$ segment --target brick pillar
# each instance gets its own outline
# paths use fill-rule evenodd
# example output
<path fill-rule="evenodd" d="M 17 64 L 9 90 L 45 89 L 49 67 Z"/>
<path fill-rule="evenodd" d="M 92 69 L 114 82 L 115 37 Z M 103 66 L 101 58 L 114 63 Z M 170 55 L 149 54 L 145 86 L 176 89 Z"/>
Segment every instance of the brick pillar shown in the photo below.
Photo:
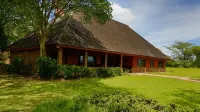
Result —
<path fill-rule="evenodd" d="M 154 68 L 158 68 L 158 60 L 154 60 Z"/>
<path fill-rule="evenodd" d="M 60 48 L 59 46 L 57 53 L 57 58 L 58 64 L 63 64 L 63 48 Z"/>
<path fill-rule="evenodd" d="M 131 72 L 136 72 L 137 70 L 136 71 L 137 63 L 137 57 L 134 57 L 133 55 L 132 60 L 132 68 Z"/>
<path fill-rule="evenodd" d="M 123 55 L 121 55 L 120 58 L 120 68 L 123 68 Z"/>
<path fill-rule="evenodd" d="M 163 67 L 164 71 L 162 72 L 166 72 L 166 60 L 164 60 L 163 63 Z"/>
<path fill-rule="evenodd" d="M 108 53 L 105 53 L 105 60 L 104 64 L 105 62 L 105 66 L 107 69 L 107 63 L 108 57 Z"/>
<path fill-rule="evenodd" d="M 85 51 L 84 62 L 84 66 L 87 67 L 88 65 L 88 51 Z"/>
<path fill-rule="evenodd" d="M 145 62 L 145 69 L 146 67 L 145 72 L 149 72 L 150 64 L 150 59 L 146 59 Z"/>

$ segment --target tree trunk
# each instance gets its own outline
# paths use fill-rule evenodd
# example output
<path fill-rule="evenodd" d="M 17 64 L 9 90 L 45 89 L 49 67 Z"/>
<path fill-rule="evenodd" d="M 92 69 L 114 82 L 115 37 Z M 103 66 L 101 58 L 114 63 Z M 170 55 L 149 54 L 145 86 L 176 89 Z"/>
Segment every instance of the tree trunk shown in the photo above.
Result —
<path fill-rule="evenodd" d="M 41 36 L 40 39 L 40 57 L 45 57 L 46 55 L 46 45 L 45 47 L 46 40 L 46 36 Z"/>

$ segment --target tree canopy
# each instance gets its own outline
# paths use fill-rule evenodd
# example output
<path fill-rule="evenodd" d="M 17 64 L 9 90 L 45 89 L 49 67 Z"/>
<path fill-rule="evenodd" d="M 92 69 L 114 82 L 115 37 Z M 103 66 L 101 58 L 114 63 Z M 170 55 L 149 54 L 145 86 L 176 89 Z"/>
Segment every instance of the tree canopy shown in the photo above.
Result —
<path fill-rule="evenodd" d="M 192 44 L 188 42 L 176 41 L 178 42 L 176 42 L 173 44 L 167 47 L 166 48 L 170 50 L 172 52 L 172 56 L 174 59 L 181 60 L 191 60 L 192 58 L 192 50 L 193 44 Z"/>
<path fill-rule="evenodd" d="M 106 0 L 12 0 L 12 2 L 7 1 L 6 3 L 10 5 L 7 6 L 12 6 L 11 9 L 11 14 L 12 16 L 8 18 L 10 18 L 12 22 L 12 23 L 6 25 L 16 30 L 21 29 L 20 31 L 16 31 L 19 35 L 21 30 L 23 32 L 29 32 L 33 31 L 38 35 L 40 44 L 40 56 L 46 56 L 46 52 L 45 43 L 48 37 L 49 32 L 49 28 L 52 27 L 58 18 L 64 17 L 69 19 L 72 15 L 74 13 L 78 12 L 82 12 L 84 15 L 84 19 L 87 23 L 88 22 L 93 18 L 95 18 L 98 22 L 102 24 L 111 19 L 112 17 L 112 11 L 111 4 Z M 12 5 L 15 4 L 14 6 Z"/>
<path fill-rule="evenodd" d="M 174 67 L 199 67 L 200 69 L 200 46 L 198 46 L 188 42 L 183 42 L 180 41 L 176 42 L 168 47 L 165 48 L 169 49 L 172 53 L 172 57 L 175 59 L 172 61 L 167 63 L 167 66 Z"/>

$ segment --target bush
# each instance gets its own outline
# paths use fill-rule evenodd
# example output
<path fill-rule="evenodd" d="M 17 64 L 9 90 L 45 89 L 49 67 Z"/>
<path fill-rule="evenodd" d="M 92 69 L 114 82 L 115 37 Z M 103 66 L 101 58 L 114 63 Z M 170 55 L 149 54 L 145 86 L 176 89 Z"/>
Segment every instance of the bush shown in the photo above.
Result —
<path fill-rule="evenodd" d="M 82 67 L 81 70 L 81 76 L 84 77 L 97 77 L 97 74 L 96 69 L 87 67 Z"/>
<path fill-rule="evenodd" d="M 11 74 L 21 74 L 25 72 L 26 71 L 28 71 L 28 68 L 25 64 L 23 59 L 18 57 L 15 57 L 12 61 L 10 65 L 7 65 L 6 71 Z"/>
<path fill-rule="evenodd" d="M 6 64 L 5 63 L 0 61 L 0 72 L 6 72 Z"/>
<path fill-rule="evenodd" d="M 56 99 L 54 100 L 50 100 L 46 101 L 43 103 L 37 106 L 33 111 L 34 112 L 67 112 L 65 111 L 70 112 L 86 112 L 90 111 L 88 109 L 89 106 L 88 103 L 86 103 L 84 99 L 69 100 L 65 99 Z"/>
<path fill-rule="evenodd" d="M 97 77 L 108 77 L 121 76 L 122 74 L 122 72 L 120 68 L 97 68 L 83 67 L 72 65 L 73 66 L 67 65 L 59 65 L 58 73 L 60 76 L 64 76 L 65 79 L 71 79 L 82 78 Z"/>
<path fill-rule="evenodd" d="M 38 72 L 41 78 L 50 79 L 48 78 L 54 77 L 54 78 L 59 76 L 60 77 L 64 77 L 66 79 L 74 79 L 81 78 L 98 77 L 108 77 L 121 76 L 122 74 L 122 72 L 120 68 L 96 68 L 84 67 L 72 65 L 58 65 L 56 61 L 57 60 L 52 59 L 48 57 L 42 57 L 37 60 L 37 64 Z"/>
<path fill-rule="evenodd" d="M 199 68 L 200 68 L 200 57 L 196 57 L 196 59 L 194 63 L 195 66 Z"/>
<path fill-rule="evenodd" d="M 102 112 L 161 112 L 159 111 L 166 112 L 195 112 L 199 111 L 191 108 L 179 106 L 175 104 L 171 103 L 170 104 L 166 106 L 159 104 L 156 100 L 148 99 L 143 96 L 134 95 L 129 92 L 125 91 L 117 90 L 110 90 L 112 91 L 101 92 L 95 93 L 88 97 L 84 96 L 82 96 L 76 97 L 70 100 L 68 99 L 58 99 L 45 101 L 45 102 L 37 106 L 34 111 L 46 112 L 47 111 L 59 112 L 69 110 L 67 111 L 74 112 L 95 112 L 93 111 Z"/>
<path fill-rule="evenodd" d="M 9 55 L 5 53 L 1 52 L 0 53 L 0 61 L 3 61 L 9 57 Z"/>
<path fill-rule="evenodd" d="M 183 61 L 168 61 L 166 65 L 168 67 L 178 68 L 182 67 L 186 68 L 193 67 L 193 61 L 187 60 Z"/>
<path fill-rule="evenodd" d="M 59 68 L 58 73 L 64 76 L 65 79 L 69 79 L 80 78 L 92 77 L 96 77 L 97 76 L 96 71 L 95 69 L 87 67 L 83 67 L 72 65 L 73 66 L 65 65 L 60 65 Z"/>
<path fill-rule="evenodd" d="M 116 68 L 112 67 L 114 68 L 97 68 L 97 73 L 98 77 L 104 77 L 102 78 L 108 77 L 121 76 L 122 74 L 122 73 L 121 69 L 117 67 Z"/>
<path fill-rule="evenodd" d="M 41 78 L 45 79 L 56 78 L 58 69 L 57 61 L 54 59 L 49 58 L 51 57 L 40 57 L 37 61 L 37 66 L 38 72 Z"/>

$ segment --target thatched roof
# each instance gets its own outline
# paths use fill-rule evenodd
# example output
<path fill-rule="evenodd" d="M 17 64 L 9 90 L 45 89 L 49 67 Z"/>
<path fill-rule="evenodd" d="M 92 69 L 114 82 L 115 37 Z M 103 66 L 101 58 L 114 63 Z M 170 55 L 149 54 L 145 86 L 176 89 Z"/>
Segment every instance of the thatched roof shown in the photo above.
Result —
<path fill-rule="evenodd" d="M 89 24 L 88 22 L 87 24 L 81 21 L 82 20 L 80 15 L 74 15 L 72 19 L 71 18 L 69 22 L 65 19 L 64 19 L 57 23 L 51 31 L 49 36 L 49 40 L 45 43 L 48 44 L 56 44 L 69 46 L 83 48 L 89 48 L 101 50 L 111 51 L 121 53 L 133 54 L 138 55 L 153 57 L 166 59 L 170 59 L 168 57 L 159 50 L 134 31 L 128 26 L 114 20 L 111 20 L 102 25 L 98 23 L 94 20 Z M 11 45 L 11 49 L 20 48 L 28 48 L 32 47 L 39 46 L 39 42 L 37 36 L 33 33 L 23 38 Z"/>

